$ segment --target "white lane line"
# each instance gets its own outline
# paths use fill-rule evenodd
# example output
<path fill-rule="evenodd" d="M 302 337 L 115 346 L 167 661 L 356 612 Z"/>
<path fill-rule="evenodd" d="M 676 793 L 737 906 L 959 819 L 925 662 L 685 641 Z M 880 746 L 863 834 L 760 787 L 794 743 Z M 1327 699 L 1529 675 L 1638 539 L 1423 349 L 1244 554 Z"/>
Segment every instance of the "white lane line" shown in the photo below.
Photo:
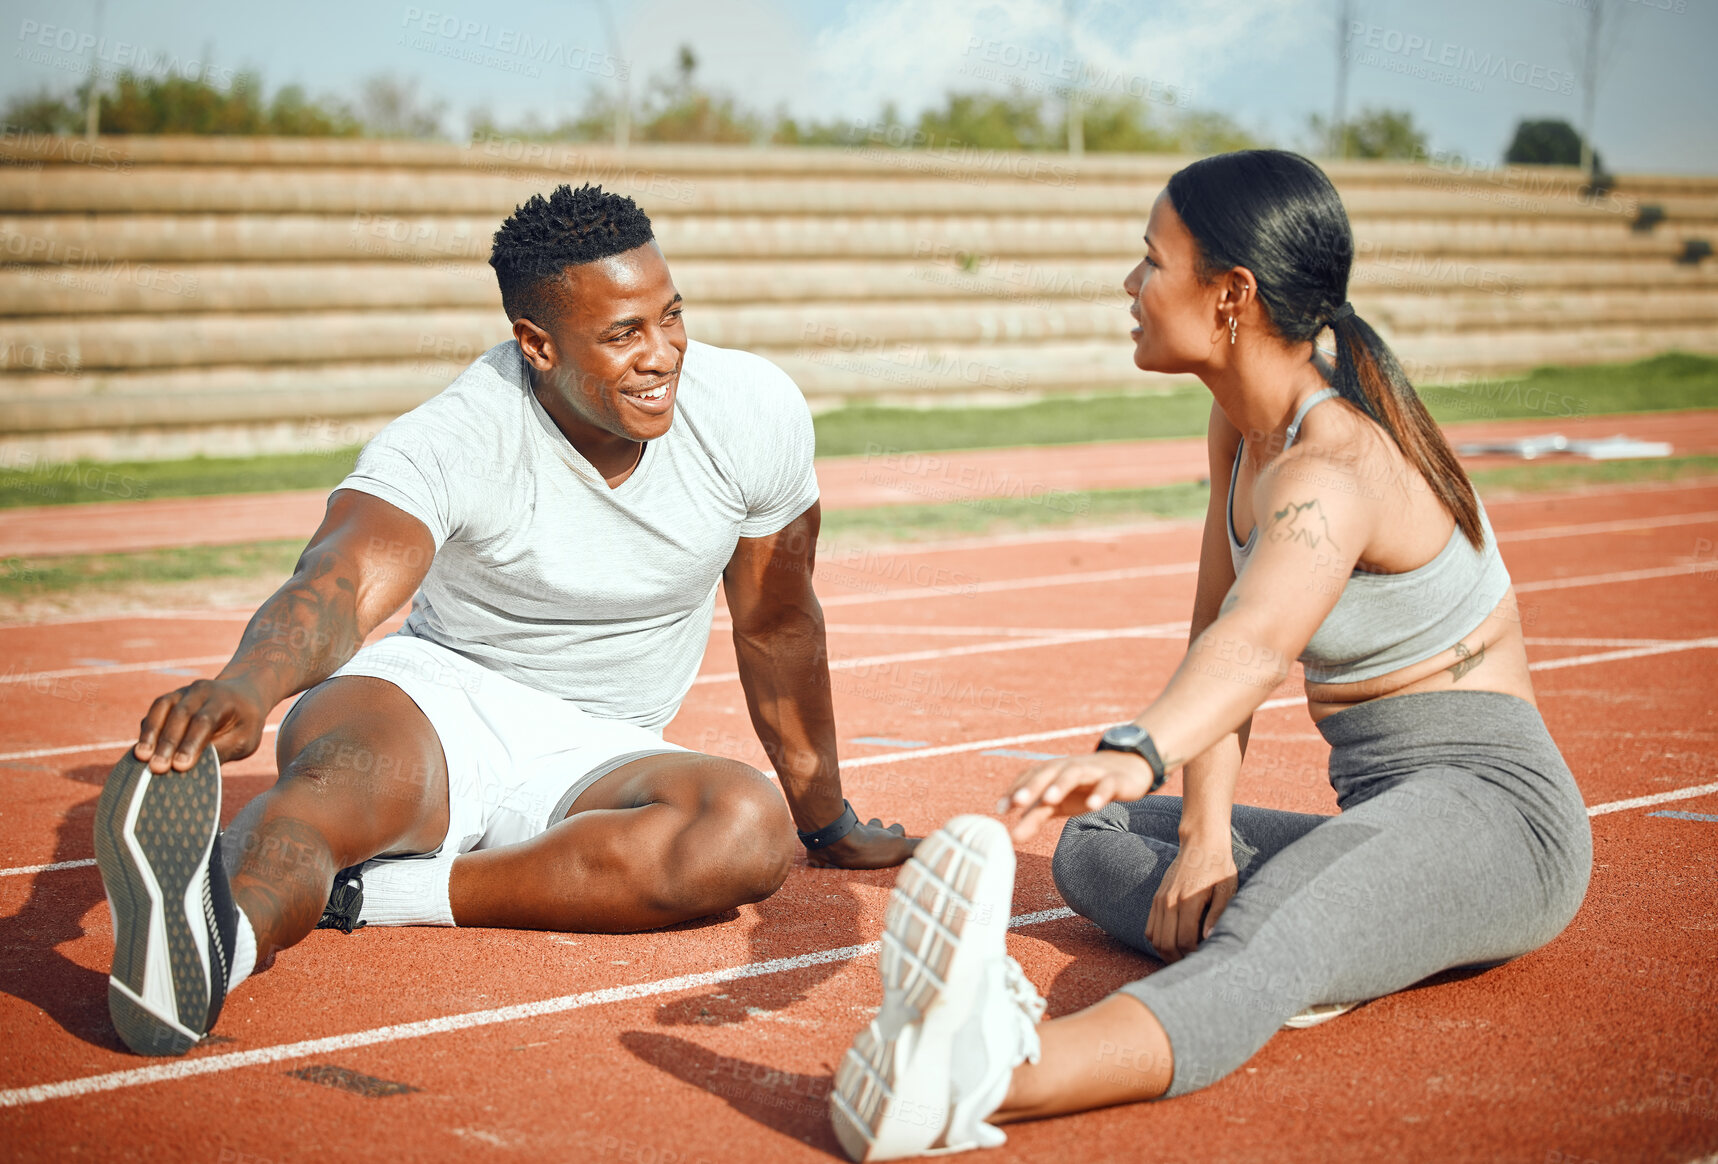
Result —
<path fill-rule="evenodd" d="M 905 752 L 861 757 L 841 761 L 842 770 L 921 758 L 956 754 L 1084 734 L 1097 735 L 1116 722 L 1111 720 L 1105 722 L 926 748 Z M 1269 700 L 1259 706 L 1260 711 L 1305 705 L 1304 695 Z"/>
<path fill-rule="evenodd" d="M 148 671 L 173 667 L 192 667 L 227 662 L 231 657 L 231 652 L 222 655 L 68 668 L 54 670 L 0 675 L 0 683 L 30 683 L 45 680 Z"/>
<path fill-rule="evenodd" d="M 1640 518 L 1536 528 L 1513 532 L 1501 531 L 1496 534 L 1500 542 L 1527 541 L 1563 537 L 1616 532 L 1631 532 L 1642 529 L 1709 523 L 1718 521 L 1718 510 L 1692 513 L 1671 514 Z"/>
<path fill-rule="evenodd" d="M 820 556 L 828 555 L 879 553 L 895 555 L 911 552 L 953 552 L 1050 543 L 1101 544 L 1131 536 L 1190 531 L 1202 528 L 1203 518 L 1171 519 L 1145 522 L 1081 526 L 1027 533 L 988 535 L 961 538 L 885 543 L 843 542 L 838 535 L 824 540 L 818 547 Z"/>
<path fill-rule="evenodd" d="M 93 866 L 97 861 L 93 858 L 81 859 L 29 866 L 0 869 L 0 876 L 28 875 L 60 870 Z"/>
<path fill-rule="evenodd" d="M 1047 637 L 993 641 L 953 647 L 868 656 L 829 659 L 828 668 L 831 672 L 858 670 L 907 662 L 926 661 L 1121 638 L 1178 638 L 1186 633 L 1187 623 L 1181 622 L 1081 631 L 1059 632 Z M 737 680 L 741 674 L 737 671 L 703 673 L 693 680 L 693 686 Z"/>
<path fill-rule="evenodd" d="M 856 634 L 953 637 L 1030 638 L 1075 634 L 1100 628 L 1053 627 L 954 626 L 925 624 L 826 624 L 825 631 L 831 634 L 843 633 Z M 1177 625 L 1183 635 L 1189 627 L 1185 620 Z"/>
<path fill-rule="evenodd" d="M 1517 593 L 1525 593 L 1604 585 L 1616 583 L 1653 579 L 1698 573 L 1718 573 L 1718 563 L 1708 561 L 1653 568 L 1565 578 L 1552 579 L 1516 584 L 1514 588 Z"/>
<path fill-rule="evenodd" d="M 1718 783 L 1710 783 L 1704 785 L 1684 788 L 1617 801 L 1590 807 L 1587 812 L 1590 817 L 1675 801 L 1688 799 L 1718 792 Z"/>
<path fill-rule="evenodd" d="M 534 1002 L 440 1017 L 294 1043 L 165 1063 L 0 1092 L 0 1107 L 21 1107 L 49 1101 L 222 1072 L 248 1067 L 500 1024 L 619 1002 L 624 1002 L 850 960 L 877 952 L 880 943 L 874 941 L 739 966 L 624 986 L 582 992 Z M 1010 929 L 1074 917 L 1073 910 L 1061 907 L 1011 917 Z"/>
<path fill-rule="evenodd" d="M 1705 638 L 1608 651 L 1595 654 L 1537 661 L 1529 665 L 1529 671 L 1542 671 L 1653 656 L 1684 651 L 1718 647 L 1718 636 Z"/>
<path fill-rule="evenodd" d="M 255 614 L 255 607 L 239 609 L 161 610 L 125 611 L 102 614 L 73 615 L 23 622 L 0 623 L 0 631 L 50 626 L 75 625 L 105 622 L 128 622 L 139 620 L 195 621 L 201 620 L 224 621 L 248 621 Z"/>
<path fill-rule="evenodd" d="M 127 739 L 80 745 L 41 748 L 9 753 L 0 753 L 0 762 L 41 758 L 63 755 L 69 755 L 97 751 L 117 751 L 134 745 L 138 740 L 134 736 Z M 264 725 L 263 734 L 278 731 L 279 723 Z"/>
<path fill-rule="evenodd" d="M 1654 646 L 1679 641 L 1666 639 L 1598 638 L 1582 637 L 1525 637 L 1523 641 L 1527 646 L 1561 646 L 1616 647 Z"/>
<path fill-rule="evenodd" d="M 1045 575 L 1022 578 L 985 581 L 952 581 L 945 585 L 922 586 L 871 593 L 838 595 L 819 600 L 824 608 L 931 597 L 966 596 L 1036 588 L 1090 584 L 1194 573 L 1199 565 L 1196 561 L 1148 566 Z"/>

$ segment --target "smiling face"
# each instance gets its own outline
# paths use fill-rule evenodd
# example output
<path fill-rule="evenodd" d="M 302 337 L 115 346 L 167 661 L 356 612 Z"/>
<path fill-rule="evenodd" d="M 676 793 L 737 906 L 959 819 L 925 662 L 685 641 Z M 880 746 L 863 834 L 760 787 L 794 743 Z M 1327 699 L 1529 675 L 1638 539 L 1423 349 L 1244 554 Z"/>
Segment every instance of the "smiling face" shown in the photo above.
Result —
<path fill-rule="evenodd" d="M 1197 272 L 1198 246 L 1165 193 L 1156 199 L 1147 224 L 1145 256 L 1124 280 L 1124 287 L 1134 302 L 1129 309 L 1139 324 L 1131 333 L 1135 342 L 1134 363 L 1143 370 L 1171 373 L 1196 372 L 1210 362 L 1216 343 L 1227 340 L 1218 317 L 1219 284 L 1201 282 Z"/>
<path fill-rule="evenodd" d="M 633 443 L 660 438 L 671 426 L 681 365 L 687 344 L 680 297 L 660 249 L 652 242 L 611 257 L 567 267 L 561 274 L 554 316 L 546 321 L 520 318 L 513 328 L 533 372 L 533 385 L 543 406 L 578 450 L 599 467 L 613 456 L 634 454 Z"/>

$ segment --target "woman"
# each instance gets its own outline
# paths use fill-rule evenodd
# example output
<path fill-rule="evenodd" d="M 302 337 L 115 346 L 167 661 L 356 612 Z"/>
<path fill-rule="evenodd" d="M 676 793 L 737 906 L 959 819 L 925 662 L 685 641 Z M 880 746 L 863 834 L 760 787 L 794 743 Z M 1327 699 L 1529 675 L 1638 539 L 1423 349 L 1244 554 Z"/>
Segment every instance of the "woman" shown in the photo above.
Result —
<path fill-rule="evenodd" d="M 1207 434 L 1212 482 L 1188 652 L 1160 696 L 1131 723 L 1109 729 L 1095 754 L 1040 763 L 1021 775 L 1006 806 L 1025 810 L 1012 835 L 1023 841 L 1054 815 L 1070 814 L 1052 868 L 1068 904 L 1125 943 L 1171 964 L 1079 1013 L 1039 1024 L 1043 1003 L 1004 950 L 1015 863 L 1007 832 L 992 818 L 960 817 L 926 840 L 896 885 L 880 955 L 885 1005 L 842 1060 L 831 1104 L 837 1133 L 856 1160 L 1001 1144 L 1000 1123 L 1190 1092 L 1235 1071 L 1283 1024 L 1307 1025 L 1451 967 L 1494 964 L 1543 946 L 1572 920 L 1587 887 L 1592 849 L 1584 803 L 1536 708 L 1512 589 L 1479 498 L 1387 347 L 1346 301 L 1353 237 L 1337 192 L 1314 163 L 1282 151 L 1248 151 L 1207 158 L 1176 173 L 1150 212 L 1144 260 L 1128 276 L 1137 367 L 1199 376 L 1215 398 Z M 1341 814 L 1329 818 L 1232 804 L 1252 715 L 1298 657 L 1305 666 L 1308 709 L 1326 741 Z M 1184 766 L 1184 797 L 1147 797 L 1174 767 Z M 1313 346 L 1324 327 L 1335 335 L 1333 366 Z"/>

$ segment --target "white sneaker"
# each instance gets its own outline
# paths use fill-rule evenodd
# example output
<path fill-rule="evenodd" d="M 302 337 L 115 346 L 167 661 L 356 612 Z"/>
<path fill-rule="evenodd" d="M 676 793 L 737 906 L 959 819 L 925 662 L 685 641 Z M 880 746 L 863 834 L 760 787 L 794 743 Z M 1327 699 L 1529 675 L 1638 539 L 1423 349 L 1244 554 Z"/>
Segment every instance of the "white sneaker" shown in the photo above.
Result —
<path fill-rule="evenodd" d="M 1348 1003 L 1335 1003 L 1317 1004 L 1301 1011 L 1284 1022 L 1283 1029 L 1304 1029 L 1316 1026 L 1335 1018 L 1358 1006 L 1358 1001 Z"/>
<path fill-rule="evenodd" d="M 839 1066 L 830 1102 L 835 1132 L 852 1160 L 871 1161 L 999 1146 L 1007 1139 L 1002 1131 L 984 1122 L 1004 1100 L 1015 1066 L 1039 1058 L 1036 1026 L 1046 1005 L 1005 950 L 1015 868 L 1013 845 L 1004 826 L 992 817 L 958 816 L 922 842 L 899 876 L 888 907 L 879 960 L 885 993 L 881 1012 L 855 1039 Z"/>

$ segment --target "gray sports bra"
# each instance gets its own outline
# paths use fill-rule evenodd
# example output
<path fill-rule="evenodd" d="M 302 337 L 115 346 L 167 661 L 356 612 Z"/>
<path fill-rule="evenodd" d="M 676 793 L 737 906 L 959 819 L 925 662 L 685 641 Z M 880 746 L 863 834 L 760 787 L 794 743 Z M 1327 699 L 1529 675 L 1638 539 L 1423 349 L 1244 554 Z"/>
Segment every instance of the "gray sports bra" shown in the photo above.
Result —
<path fill-rule="evenodd" d="M 1442 550 L 1426 564 L 1403 573 L 1373 573 L 1356 569 L 1343 581 L 1341 595 L 1300 656 L 1308 683 L 1347 683 L 1377 677 L 1431 657 L 1447 649 L 1483 622 L 1507 592 L 1511 582 L 1483 506 L 1478 507 L 1484 542 L 1483 550 L 1473 550 L 1457 524 Z M 1243 544 L 1236 535 L 1233 522 L 1234 494 L 1243 447 L 1237 448 L 1225 511 L 1225 527 L 1236 574 L 1240 574 L 1257 543 L 1257 525 Z M 1284 450 L 1291 446 L 1309 409 L 1339 394 L 1329 387 L 1306 399 L 1287 430 Z"/>

